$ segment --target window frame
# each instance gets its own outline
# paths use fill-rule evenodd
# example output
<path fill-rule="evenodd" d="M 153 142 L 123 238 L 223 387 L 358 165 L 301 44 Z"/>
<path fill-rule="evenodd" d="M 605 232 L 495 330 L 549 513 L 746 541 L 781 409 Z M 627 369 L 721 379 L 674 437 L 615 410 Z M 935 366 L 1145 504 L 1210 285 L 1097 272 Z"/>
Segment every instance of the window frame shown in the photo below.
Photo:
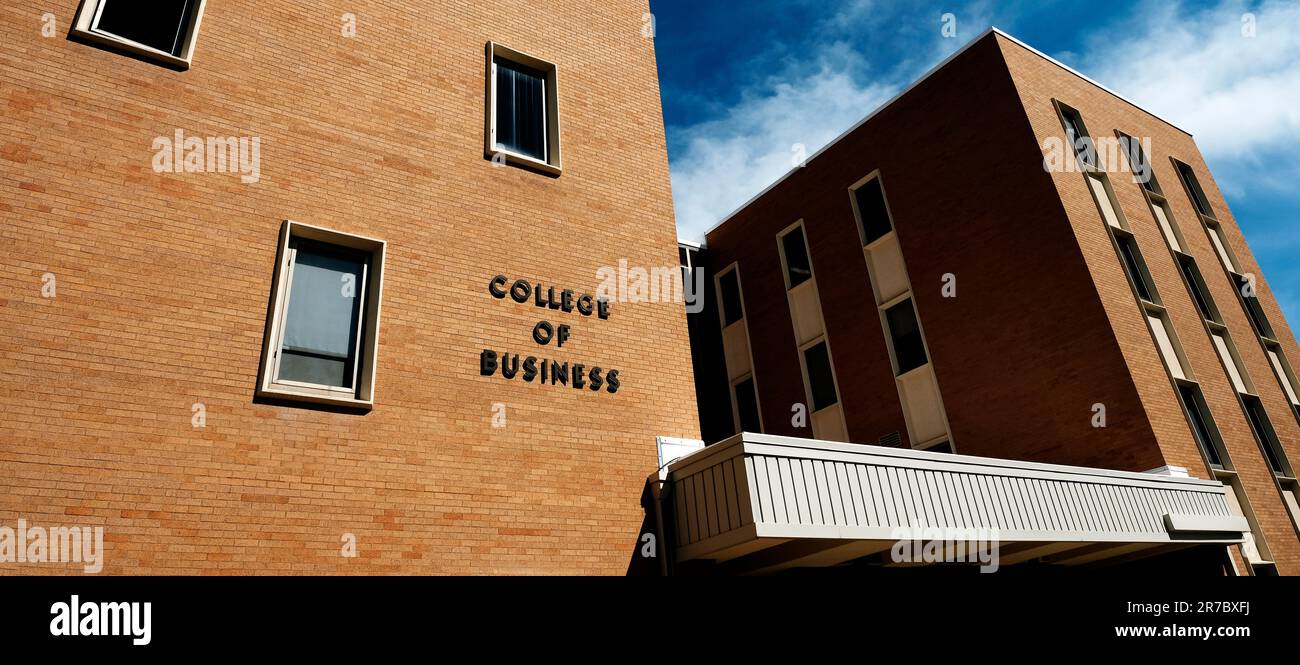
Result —
<path fill-rule="evenodd" d="M 186 71 L 191 66 L 207 0 L 195 0 L 196 4 L 190 17 L 186 35 L 183 40 L 179 56 L 98 28 L 104 7 L 111 1 L 126 1 L 124 0 L 83 0 L 74 19 L 71 34 L 98 44 L 122 50 L 156 62 Z"/>
<path fill-rule="evenodd" d="M 896 232 L 887 193 L 883 185 L 883 175 L 878 168 L 849 188 L 849 196 L 852 210 L 859 234 L 860 242 L 865 249 L 876 245 Z M 869 239 L 858 198 L 859 191 L 873 183 L 879 188 L 889 230 L 875 238 Z"/>
<path fill-rule="evenodd" d="M 264 340 L 257 393 L 258 397 L 368 409 L 373 407 L 382 299 L 384 265 L 387 244 L 383 241 L 286 220 L 281 229 Z M 361 298 L 359 327 L 356 344 L 353 385 L 351 389 L 279 379 L 280 360 L 293 275 L 293 260 L 296 253 L 292 245 L 295 240 L 305 240 L 369 256 L 357 294 Z"/>
<path fill-rule="evenodd" d="M 486 47 L 486 94 L 487 102 L 485 112 L 485 158 L 495 163 L 506 163 L 557 177 L 562 174 L 560 104 L 558 80 L 558 67 L 553 63 L 494 42 L 487 42 Z M 497 143 L 497 90 L 496 61 L 499 58 L 545 74 L 545 87 L 543 104 L 546 159 L 540 160 L 534 157 L 507 149 Z"/>

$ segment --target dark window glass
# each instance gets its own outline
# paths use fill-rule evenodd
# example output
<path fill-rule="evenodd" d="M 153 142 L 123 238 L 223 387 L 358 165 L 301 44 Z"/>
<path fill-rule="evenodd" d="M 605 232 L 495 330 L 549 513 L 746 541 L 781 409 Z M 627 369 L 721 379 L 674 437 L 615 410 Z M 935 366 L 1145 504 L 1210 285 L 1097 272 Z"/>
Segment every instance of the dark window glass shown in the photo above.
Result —
<path fill-rule="evenodd" d="M 188 33 L 190 19 L 196 0 L 188 0 L 140 2 L 135 0 L 105 0 L 95 30 L 127 39 L 176 56 L 180 56 Z"/>
<path fill-rule="evenodd" d="M 1127 158 L 1136 178 L 1142 187 L 1155 194 L 1161 194 L 1161 189 L 1155 177 L 1152 164 L 1148 161 L 1139 141 L 1127 135 L 1120 135 L 1120 145 Z"/>
<path fill-rule="evenodd" d="M 510 151 L 542 161 L 547 161 L 546 138 L 546 77 L 544 73 L 498 57 L 495 61 L 496 67 L 496 140 L 499 145 Z"/>
<path fill-rule="evenodd" d="M 1188 189 L 1190 197 L 1195 206 L 1201 214 L 1213 218 L 1214 216 L 1204 192 L 1199 183 L 1199 181 L 1190 166 L 1181 162 L 1175 162 L 1180 178 Z"/>
<path fill-rule="evenodd" d="M 1244 306 L 1258 335 L 1270 339 L 1274 338 L 1274 333 L 1268 320 L 1260 304 L 1255 286 L 1251 284 L 1249 279 L 1245 276 L 1233 273 L 1233 278 Z"/>
<path fill-rule="evenodd" d="M 1179 254 L 1178 258 L 1181 270 L 1192 294 L 1197 307 L 1204 319 L 1218 323 L 1222 323 L 1220 318 L 1206 287 L 1202 276 L 1195 261 L 1192 257 Z"/>
<path fill-rule="evenodd" d="M 1154 289 L 1147 278 L 1144 261 L 1134 239 L 1123 234 L 1115 234 L 1125 268 L 1140 298 L 1146 301 L 1155 303 Z"/>
<path fill-rule="evenodd" d="M 782 241 L 787 267 L 787 274 L 789 282 L 789 288 L 793 288 L 811 278 L 812 274 L 802 229 L 797 228 L 783 236 Z"/>
<path fill-rule="evenodd" d="M 1078 112 L 1068 107 L 1062 107 L 1062 116 L 1068 140 L 1078 156 L 1080 160 L 1090 165 L 1096 166 L 1095 149 L 1092 139 L 1086 129 Z"/>
<path fill-rule="evenodd" d="M 295 241 L 295 251 L 279 363 L 278 379 L 334 387 L 353 388 L 357 341 L 361 331 L 361 310 L 366 259 L 345 250 L 307 241 Z"/>
<path fill-rule="evenodd" d="M 951 454 L 953 451 L 950 442 L 946 441 L 926 449 L 927 451 L 934 452 L 947 453 Z"/>
<path fill-rule="evenodd" d="M 738 280 L 738 274 L 736 270 L 732 270 L 720 277 L 719 282 L 721 294 L 721 302 L 724 320 L 724 327 L 741 320 L 743 316 L 743 311 Z"/>
<path fill-rule="evenodd" d="M 892 229 L 892 224 L 888 213 L 880 179 L 876 178 L 857 189 L 854 193 L 861 221 L 864 238 L 864 244 L 869 244 L 888 234 Z"/>
<path fill-rule="evenodd" d="M 824 341 L 805 350 L 804 354 L 813 402 L 813 411 L 815 412 L 836 404 L 838 400 L 834 383 L 827 345 Z"/>
<path fill-rule="evenodd" d="M 1184 407 L 1193 432 L 1197 442 L 1213 468 L 1223 468 L 1222 460 L 1217 448 L 1209 424 L 1209 416 L 1198 389 L 1192 385 L 1179 384 L 1179 389 Z"/>
<path fill-rule="evenodd" d="M 689 253 L 687 248 L 679 246 L 679 265 L 683 267 L 690 267 L 690 258 Z"/>
<path fill-rule="evenodd" d="M 1280 449 L 1280 444 L 1260 400 L 1254 396 L 1241 395 L 1254 433 L 1261 444 L 1270 467 L 1275 474 L 1282 475 L 1286 470 L 1282 462 L 1283 456 Z"/>
<path fill-rule="evenodd" d="M 755 385 L 752 379 L 747 379 L 735 385 L 735 389 L 740 425 L 741 432 L 761 433 L 762 429 L 759 416 Z"/>
<path fill-rule="evenodd" d="M 901 375 L 926 364 L 928 360 L 912 301 L 908 299 L 893 306 L 885 312 L 899 373 Z"/>

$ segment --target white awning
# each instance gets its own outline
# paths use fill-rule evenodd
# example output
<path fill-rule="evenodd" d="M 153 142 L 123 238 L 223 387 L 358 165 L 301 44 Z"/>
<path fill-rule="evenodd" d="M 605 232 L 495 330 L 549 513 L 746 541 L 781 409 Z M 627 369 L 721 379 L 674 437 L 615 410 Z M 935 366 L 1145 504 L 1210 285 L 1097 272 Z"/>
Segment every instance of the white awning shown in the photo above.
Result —
<path fill-rule="evenodd" d="M 1225 495 L 1228 489 L 1216 481 L 1023 462 L 746 433 L 697 451 L 668 465 L 663 497 L 675 540 L 674 561 L 711 560 L 719 563 L 742 559 L 758 569 L 835 565 L 883 552 L 900 540 L 900 533 L 938 532 L 995 534 L 1001 546 L 1001 566 L 1039 559 L 1070 565 L 1200 544 L 1239 544 L 1248 528 L 1245 519 L 1232 513 Z"/>

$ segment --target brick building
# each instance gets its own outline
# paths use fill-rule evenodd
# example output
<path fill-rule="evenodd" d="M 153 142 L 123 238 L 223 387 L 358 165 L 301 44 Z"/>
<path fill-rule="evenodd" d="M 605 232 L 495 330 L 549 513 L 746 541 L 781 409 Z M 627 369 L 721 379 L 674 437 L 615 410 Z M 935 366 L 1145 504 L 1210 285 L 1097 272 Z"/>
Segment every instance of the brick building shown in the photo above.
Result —
<path fill-rule="evenodd" d="M 1188 470 L 1191 477 L 1224 482 L 1233 512 L 1248 519 L 1253 538 L 1232 550 L 1237 572 L 1300 574 L 1300 523 L 1294 465 L 1300 458 L 1300 403 L 1294 369 L 1300 349 L 1191 136 L 1004 33 L 992 29 L 709 231 L 703 250 L 689 249 L 714 286 L 712 309 L 692 317 L 697 349 L 712 344 L 721 352 L 697 357 L 697 380 L 733 417 L 701 421 L 706 441 L 745 431 L 975 456 L 1136 472 Z"/>
<path fill-rule="evenodd" d="M 604 316 L 592 312 L 600 268 L 619 265 L 676 267 L 674 223 L 653 42 L 645 33 L 646 1 L 362 2 L 304 8 L 300 3 L 241 0 L 164 3 L 60 0 L 40 7 L 10 0 L 0 3 L 0 99 L 0 284 L 0 525 L 103 526 L 105 573 L 624 573 L 639 540 L 645 475 L 656 467 L 655 435 L 698 438 L 686 325 L 679 305 L 612 302 Z M 80 572 L 80 566 L 10 564 L 1 573 Z M 501 373 L 533 356 L 548 379 Z M 566 340 L 539 344 L 531 331 L 543 319 Z M 497 372 L 484 372 L 484 350 L 497 353 Z M 519 304 L 510 292 L 521 279 L 530 296 Z"/>

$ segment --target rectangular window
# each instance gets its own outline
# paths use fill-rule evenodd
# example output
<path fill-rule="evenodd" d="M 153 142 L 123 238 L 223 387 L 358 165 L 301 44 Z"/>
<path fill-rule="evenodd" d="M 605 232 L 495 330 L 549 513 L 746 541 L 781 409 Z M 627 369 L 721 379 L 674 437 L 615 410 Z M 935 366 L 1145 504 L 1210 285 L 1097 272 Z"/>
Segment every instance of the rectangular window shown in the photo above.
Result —
<path fill-rule="evenodd" d="M 742 320 L 744 317 L 737 270 L 732 270 L 718 278 L 721 304 L 725 327 Z"/>
<path fill-rule="evenodd" d="M 1162 191 L 1155 176 L 1153 166 L 1147 158 L 1142 148 L 1141 141 L 1120 132 L 1119 137 L 1121 149 L 1127 158 L 1135 178 L 1142 187 L 1153 194 L 1161 195 Z"/>
<path fill-rule="evenodd" d="M 823 340 L 808 348 L 803 352 L 814 412 L 820 411 L 825 408 L 835 405 L 838 401 L 827 344 Z"/>
<path fill-rule="evenodd" d="M 1180 253 L 1177 257 L 1183 275 L 1199 311 L 1205 320 L 1220 324 L 1224 323 L 1210 295 L 1194 258 Z"/>
<path fill-rule="evenodd" d="M 1219 333 L 1212 333 L 1213 342 L 1220 357 L 1229 375 L 1230 380 L 1238 393 L 1249 394 L 1254 392 L 1253 387 L 1250 383 L 1249 376 L 1243 371 L 1236 348 L 1225 334 Z"/>
<path fill-rule="evenodd" d="M 854 206 L 858 219 L 864 246 L 869 244 L 887 235 L 893 230 L 892 223 L 887 207 L 880 177 L 876 177 L 853 191 Z"/>
<path fill-rule="evenodd" d="M 1145 301 L 1158 304 L 1156 292 L 1151 280 L 1144 260 L 1134 238 L 1126 234 L 1116 233 L 1115 237 L 1124 267 L 1139 297 Z"/>
<path fill-rule="evenodd" d="M 787 289 L 792 289 L 813 277 L 803 231 L 802 224 L 787 233 L 781 239 L 782 253 L 786 268 Z"/>
<path fill-rule="evenodd" d="M 897 374 L 901 376 L 928 363 L 928 358 L 912 301 L 909 298 L 889 308 L 885 312 L 897 367 Z"/>
<path fill-rule="evenodd" d="M 734 388 L 736 401 L 738 425 L 741 432 L 761 433 L 762 429 L 758 406 L 755 383 L 751 377 L 737 383 Z"/>
<path fill-rule="evenodd" d="M 140 2 L 136 0 L 85 0 L 72 31 L 76 35 L 103 44 L 120 48 L 183 69 L 190 65 L 205 0 L 156 0 L 152 2 Z"/>
<path fill-rule="evenodd" d="M 1258 335 L 1265 338 L 1274 339 L 1274 332 L 1259 302 L 1256 286 L 1251 279 L 1245 276 L 1233 273 L 1232 276 L 1243 304 Z"/>
<path fill-rule="evenodd" d="M 1091 166 L 1097 166 L 1095 145 L 1082 120 L 1081 116 L 1078 111 L 1063 104 L 1059 104 L 1063 125 L 1065 129 L 1067 141 L 1082 162 Z"/>
<path fill-rule="evenodd" d="M 1175 165 L 1180 177 L 1185 186 L 1194 205 L 1200 214 L 1213 219 L 1214 215 L 1207 198 L 1192 168 L 1187 164 L 1175 160 Z"/>
<path fill-rule="evenodd" d="M 1288 475 L 1289 470 L 1285 462 L 1285 458 L 1275 432 L 1259 398 L 1245 394 L 1242 398 L 1252 429 L 1263 449 L 1271 470 L 1277 475 Z"/>
<path fill-rule="evenodd" d="M 273 299 L 273 309 L 265 345 L 260 395 L 366 407 L 373 402 L 373 375 L 378 336 L 379 301 L 382 285 L 384 243 L 290 222 L 283 231 Z"/>
<path fill-rule="evenodd" d="M 560 166 L 557 73 L 554 65 L 498 44 L 488 43 L 490 87 L 487 157 L 492 158 L 504 157 L 505 161 L 559 176 Z"/>
<path fill-rule="evenodd" d="M 1220 452 L 1221 446 L 1218 432 L 1202 396 L 1199 387 L 1194 384 L 1179 381 L 1178 386 L 1180 396 L 1196 441 L 1205 455 L 1211 467 L 1215 469 L 1224 469 L 1224 457 Z"/>

